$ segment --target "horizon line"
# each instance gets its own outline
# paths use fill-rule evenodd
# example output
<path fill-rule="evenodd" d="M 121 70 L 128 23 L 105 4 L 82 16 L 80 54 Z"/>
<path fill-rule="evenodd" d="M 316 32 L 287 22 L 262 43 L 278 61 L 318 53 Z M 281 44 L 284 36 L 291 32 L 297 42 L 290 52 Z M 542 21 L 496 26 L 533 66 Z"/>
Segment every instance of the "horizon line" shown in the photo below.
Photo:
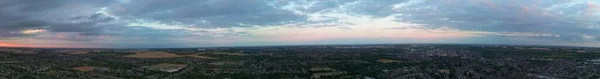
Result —
<path fill-rule="evenodd" d="M 207 46 L 187 47 L 121 47 L 123 48 L 115 47 L 114 48 L 108 47 L 21 47 L 17 46 L 13 47 L 9 46 L 0 46 L 0 48 L 30 48 L 51 49 L 168 49 L 187 48 L 226 48 L 247 47 L 268 47 L 289 46 L 320 46 L 341 45 L 437 45 L 487 45 L 495 45 L 516 46 L 542 46 L 563 47 L 574 47 L 595 48 L 600 48 L 600 45 L 599 47 L 585 46 L 565 45 L 552 45 L 532 44 L 494 44 L 474 43 L 370 43 L 368 44 L 299 44 L 279 45 L 246 45 L 234 46 L 236 45 L 230 46 Z"/>

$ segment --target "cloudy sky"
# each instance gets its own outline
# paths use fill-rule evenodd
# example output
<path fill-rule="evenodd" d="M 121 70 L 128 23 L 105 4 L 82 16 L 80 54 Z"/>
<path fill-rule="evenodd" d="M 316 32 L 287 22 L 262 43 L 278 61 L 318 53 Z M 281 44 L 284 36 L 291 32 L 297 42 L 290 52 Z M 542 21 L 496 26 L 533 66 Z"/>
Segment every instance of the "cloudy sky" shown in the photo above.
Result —
<path fill-rule="evenodd" d="M 422 43 L 514 44 L 585 46 L 600 47 L 600 0 L 0 0 L 0 46 L 27 47 L 89 47 L 112 48 L 208 47 L 217 46 L 249 46 L 282 45 L 344 44 Z"/>

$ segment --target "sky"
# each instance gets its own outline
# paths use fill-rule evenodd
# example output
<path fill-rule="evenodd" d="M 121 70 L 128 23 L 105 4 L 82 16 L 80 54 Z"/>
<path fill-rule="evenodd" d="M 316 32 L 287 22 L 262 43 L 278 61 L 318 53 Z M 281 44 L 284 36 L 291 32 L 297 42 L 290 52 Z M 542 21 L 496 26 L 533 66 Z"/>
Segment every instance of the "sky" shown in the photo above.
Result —
<path fill-rule="evenodd" d="M 85 48 L 156 48 L 189 47 L 253 46 L 284 45 L 359 44 L 401 44 L 424 43 L 493 44 L 559 45 L 564 46 L 575 46 L 600 47 L 600 0 L 0 0 L 0 46 L 7 47 L 62 47 Z"/>

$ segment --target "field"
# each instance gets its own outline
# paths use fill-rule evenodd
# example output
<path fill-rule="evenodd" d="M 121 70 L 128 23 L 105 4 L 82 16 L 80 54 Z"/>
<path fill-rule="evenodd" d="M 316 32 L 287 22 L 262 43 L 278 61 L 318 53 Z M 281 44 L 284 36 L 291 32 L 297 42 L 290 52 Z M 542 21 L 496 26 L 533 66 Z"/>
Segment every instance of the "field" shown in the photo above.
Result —
<path fill-rule="evenodd" d="M 398 60 L 384 59 L 378 59 L 377 62 L 384 63 L 393 63 L 402 62 Z"/>
<path fill-rule="evenodd" d="M 79 67 L 72 68 L 72 69 L 85 72 L 92 71 L 97 67 L 89 66 L 81 66 Z"/>
<path fill-rule="evenodd" d="M 124 56 L 124 57 L 135 58 L 171 58 L 182 57 L 184 56 L 180 56 L 172 53 L 163 52 L 159 51 L 152 51 L 148 52 L 140 52 L 135 54 L 129 55 Z"/>
<path fill-rule="evenodd" d="M 147 68 L 151 70 L 154 70 L 166 72 L 175 72 L 188 66 L 189 65 L 181 64 L 175 64 L 165 63 L 161 63 L 163 64 L 159 64 L 150 66 L 145 66 L 145 68 Z"/>
<path fill-rule="evenodd" d="M 197 58 L 206 59 L 220 59 L 218 58 L 206 56 L 201 56 L 197 54 L 192 54 L 190 55 L 185 55 L 185 56 L 193 58 Z"/>
<path fill-rule="evenodd" d="M 12 49 L 0 49 L 0 52 L 7 52 L 17 54 L 36 54 L 38 53 L 32 50 L 26 50 Z"/>
<path fill-rule="evenodd" d="M 58 50 L 57 52 L 65 53 L 75 55 L 85 54 L 89 54 L 88 50 Z"/>

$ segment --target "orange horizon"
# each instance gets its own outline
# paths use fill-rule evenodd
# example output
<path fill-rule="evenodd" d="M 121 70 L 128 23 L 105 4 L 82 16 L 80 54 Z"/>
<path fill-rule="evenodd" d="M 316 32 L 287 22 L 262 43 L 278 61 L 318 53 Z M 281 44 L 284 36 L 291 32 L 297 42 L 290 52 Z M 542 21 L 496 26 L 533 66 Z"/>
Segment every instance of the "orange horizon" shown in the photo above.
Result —
<path fill-rule="evenodd" d="M 8 43 L 0 42 L 0 46 L 5 47 L 19 47 L 23 45 L 14 44 Z"/>
<path fill-rule="evenodd" d="M 55 46 L 39 45 L 33 45 L 21 44 L 11 43 L 1 42 L 0 40 L 0 47 L 19 47 L 34 48 L 71 48 L 73 47 L 65 46 Z"/>

